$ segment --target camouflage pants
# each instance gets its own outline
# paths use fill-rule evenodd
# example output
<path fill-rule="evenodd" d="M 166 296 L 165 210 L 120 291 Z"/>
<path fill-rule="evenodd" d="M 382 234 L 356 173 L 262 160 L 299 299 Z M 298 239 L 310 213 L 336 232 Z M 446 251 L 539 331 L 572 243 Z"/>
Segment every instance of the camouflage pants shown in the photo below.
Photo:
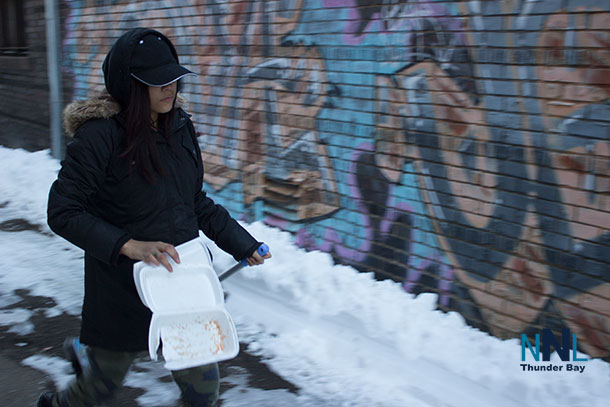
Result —
<path fill-rule="evenodd" d="M 138 352 L 119 352 L 89 347 L 89 357 L 92 368 L 72 381 L 66 389 L 58 393 L 53 401 L 53 407 L 83 407 L 95 406 L 111 398 L 121 386 L 126 375 Z M 171 372 L 174 379 L 181 391 L 182 407 L 200 407 L 215 406 L 219 395 L 219 376 L 218 367 L 216 363 L 207 365 Z"/>

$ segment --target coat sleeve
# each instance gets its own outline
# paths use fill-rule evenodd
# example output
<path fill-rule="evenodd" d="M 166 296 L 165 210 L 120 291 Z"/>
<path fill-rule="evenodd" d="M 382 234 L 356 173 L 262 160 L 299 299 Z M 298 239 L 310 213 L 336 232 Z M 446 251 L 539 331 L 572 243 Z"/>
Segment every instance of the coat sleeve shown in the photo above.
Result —
<path fill-rule="evenodd" d="M 195 197 L 195 208 L 198 219 L 199 228 L 223 250 L 231 255 L 238 261 L 253 254 L 260 244 L 256 239 L 233 218 L 223 206 L 214 203 L 212 199 L 208 197 L 204 191 L 200 190 Z"/>
<path fill-rule="evenodd" d="M 120 249 L 130 238 L 127 231 L 113 225 L 101 218 L 93 215 L 89 209 L 89 204 L 103 183 L 114 147 L 111 125 L 106 121 L 107 126 L 101 126 L 100 122 L 86 123 L 79 129 L 67 147 L 66 155 L 56 181 L 52 184 L 49 194 L 47 213 L 47 221 L 51 229 L 59 235 L 82 249 L 90 255 L 108 264 L 116 264 Z"/>

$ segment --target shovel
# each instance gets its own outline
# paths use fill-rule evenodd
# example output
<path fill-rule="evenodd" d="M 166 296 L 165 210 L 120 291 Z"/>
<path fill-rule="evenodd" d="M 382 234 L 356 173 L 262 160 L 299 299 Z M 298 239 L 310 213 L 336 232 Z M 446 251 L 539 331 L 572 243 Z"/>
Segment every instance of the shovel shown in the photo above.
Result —
<path fill-rule="evenodd" d="M 229 269 L 225 271 L 218 276 L 219 280 L 222 281 L 243 268 L 248 265 L 246 259 L 242 259 L 241 261 Z M 266 255 L 269 251 L 269 245 L 262 243 L 257 250 L 257 251 L 260 256 Z"/>

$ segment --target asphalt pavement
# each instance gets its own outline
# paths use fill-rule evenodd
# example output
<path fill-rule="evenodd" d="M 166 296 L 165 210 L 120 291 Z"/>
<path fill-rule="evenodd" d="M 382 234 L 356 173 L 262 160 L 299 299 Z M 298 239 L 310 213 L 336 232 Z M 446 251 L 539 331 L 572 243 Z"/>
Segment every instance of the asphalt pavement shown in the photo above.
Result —
<path fill-rule="evenodd" d="M 24 366 L 14 360 L 9 356 L 5 350 L 0 353 L 0 399 L 3 407 L 16 407 L 35 406 L 38 394 L 44 390 L 48 384 L 48 378 L 42 373 L 36 370 Z"/>

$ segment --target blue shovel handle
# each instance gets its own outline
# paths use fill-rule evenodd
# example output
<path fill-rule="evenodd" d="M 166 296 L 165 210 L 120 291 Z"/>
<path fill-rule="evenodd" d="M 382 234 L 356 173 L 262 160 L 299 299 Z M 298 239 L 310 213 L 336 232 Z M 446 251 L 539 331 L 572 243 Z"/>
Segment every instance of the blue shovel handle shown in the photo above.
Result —
<path fill-rule="evenodd" d="M 238 263 L 218 276 L 219 280 L 221 281 L 225 279 L 241 269 L 247 265 L 247 259 L 245 258 Z M 269 252 L 269 245 L 262 243 L 257 250 L 257 251 L 260 256 L 263 256 Z"/>
<path fill-rule="evenodd" d="M 257 249 L 258 254 L 262 257 L 268 253 L 269 251 L 269 247 L 267 244 L 263 243 Z M 241 264 L 244 266 L 247 266 L 247 259 L 245 258 L 241 260 Z"/>

